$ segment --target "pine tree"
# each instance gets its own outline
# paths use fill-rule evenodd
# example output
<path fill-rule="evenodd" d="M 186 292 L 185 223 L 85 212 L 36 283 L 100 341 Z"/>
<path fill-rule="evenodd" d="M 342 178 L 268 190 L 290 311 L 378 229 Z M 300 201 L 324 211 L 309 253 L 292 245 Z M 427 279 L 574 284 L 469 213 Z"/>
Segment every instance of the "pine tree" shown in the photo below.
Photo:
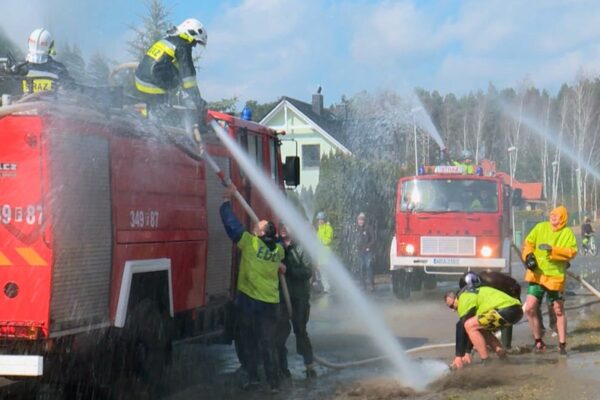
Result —
<path fill-rule="evenodd" d="M 88 69 L 89 81 L 91 85 L 98 86 L 105 86 L 109 84 L 110 67 L 106 57 L 98 53 L 93 55 L 88 64 Z"/>
<path fill-rule="evenodd" d="M 82 56 L 80 48 L 76 45 L 70 46 L 69 43 L 65 43 L 65 47 L 58 50 L 57 55 L 57 60 L 63 63 L 75 81 L 83 84 L 87 83 L 87 76 L 85 62 Z"/>
<path fill-rule="evenodd" d="M 166 31 L 173 26 L 168 18 L 170 13 L 162 0 L 144 0 L 146 5 L 146 15 L 142 16 L 142 27 L 131 27 L 135 34 L 135 38 L 128 42 L 130 49 L 130 53 L 136 60 L 140 60 L 151 45 L 165 35 Z"/>

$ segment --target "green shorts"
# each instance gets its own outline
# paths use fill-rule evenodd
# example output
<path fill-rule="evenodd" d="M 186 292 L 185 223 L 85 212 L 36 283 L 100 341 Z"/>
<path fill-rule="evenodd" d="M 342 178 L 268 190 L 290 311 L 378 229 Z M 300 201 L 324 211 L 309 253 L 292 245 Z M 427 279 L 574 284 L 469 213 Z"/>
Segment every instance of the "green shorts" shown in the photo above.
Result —
<path fill-rule="evenodd" d="M 529 283 L 527 291 L 527 294 L 536 297 L 540 303 L 543 299 L 545 292 L 546 294 L 546 299 L 549 305 L 555 301 L 559 301 L 564 300 L 563 292 L 557 291 L 549 290 L 542 286 L 536 283 Z"/>

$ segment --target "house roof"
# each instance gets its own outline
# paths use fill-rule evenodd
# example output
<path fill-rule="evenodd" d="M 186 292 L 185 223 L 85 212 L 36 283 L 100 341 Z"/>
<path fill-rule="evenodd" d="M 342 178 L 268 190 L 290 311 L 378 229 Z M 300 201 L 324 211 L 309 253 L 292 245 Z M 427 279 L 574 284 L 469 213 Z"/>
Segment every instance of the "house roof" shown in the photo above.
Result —
<path fill-rule="evenodd" d="M 534 182 L 528 183 L 520 182 L 513 178 L 513 188 L 522 190 L 522 195 L 523 199 L 528 200 L 543 200 L 543 182 Z M 504 172 L 496 172 L 496 175 L 501 177 L 505 184 L 510 184 L 510 175 Z"/>
<path fill-rule="evenodd" d="M 263 123 L 268 120 L 273 115 L 286 103 L 296 110 L 300 114 L 307 118 L 315 127 L 323 136 L 344 152 L 349 154 L 351 153 L 345 145 L 339 141 L 341 128 L 341 121 L 338 120 L 335 115 L 328 110 L 323 108 L 321 115 L 314 112 L 311 104 L 289 97 L 283 96 L 278 104 L 269 111 L 261 121 Z"/>
<path fill-rule="evenodd" d="M 528 183 L 520 182 L 513 178 L 513 188 L 518 188 L 522 190 L 522 195 L 523 199 L 533 201 L 539 201 L 544 200 L 543 193 L 543 182 L 534 182 Z M 510 185 L 511 180 L 509 174 L 501 171 L 496 171 L 496 162 L 487 159 L 483 159 L 478 163 L 483 169 L 485 176 L 492 175 L 500 176 L 502 179 L 504 184 Z"/>

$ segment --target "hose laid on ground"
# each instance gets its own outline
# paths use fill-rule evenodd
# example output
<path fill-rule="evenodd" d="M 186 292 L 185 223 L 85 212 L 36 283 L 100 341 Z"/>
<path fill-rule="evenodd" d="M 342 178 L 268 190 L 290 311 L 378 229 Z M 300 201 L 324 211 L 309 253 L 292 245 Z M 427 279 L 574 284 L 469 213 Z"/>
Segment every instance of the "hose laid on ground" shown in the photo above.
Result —
<path fill-rule="evenodd" d="M 326 360 L 314 354 L 314 360 L 319 364 L 328 368 L 335 369 L 343 369 L 353 367 L 357 367 L 389 359 L 390 356 L 380 356 L 357 361 L 340 363 L 334 363 Z M 455 343 L 445 343 L 439 344 L 426 345 L 414 348 L 409 349 L 404 352 L 407 354 L 413 354 L 433 350 L 449 348 L 455 346 Z"/>
<path fill-rule="evenodd" d="M 600 298 L 600 292 L 589 283 L 582 278 L 581 276 L 574 273 L 570 271 L 567 271 L 567 275 L 578 281 L 578 282 L 594 295 L 599 298 Z"/>
<path fill-rule="evenodd" d="M 600 298 L 600 292 L 589 283 L 580 276 L 572 272 L 567 270 L 566 274 L 576 280 L 589 291 L 594 295 L 599 298 Z M 525 264 L 521 257 L 521 252 L 517 246 L 516 246 L 513 242 L 512 247 L 518 254 L 519 255 L 519 259 L 524 267 L 526 268 Z"/>

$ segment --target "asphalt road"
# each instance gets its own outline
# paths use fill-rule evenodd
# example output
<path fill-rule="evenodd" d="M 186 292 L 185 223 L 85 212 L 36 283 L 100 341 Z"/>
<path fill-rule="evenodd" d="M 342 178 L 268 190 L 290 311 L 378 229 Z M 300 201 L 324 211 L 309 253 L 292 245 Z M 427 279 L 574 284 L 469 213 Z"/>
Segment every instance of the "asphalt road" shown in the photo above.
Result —
<path fill-rule="evenodd" d="M 233 347 L 225 345 L 206 345 L 188 343 L 176 346 L 173 363 L 164 374 L 156 397 L 165 400 L 204 399 L 263 399 L 266 393 L 266 385 L 253 393 L 244 392 L 239 387 L 243 380 L 241 374 L 237 370 L 239 366 Z M 415 292 L 409 300 L 400 301 L 393 297 L 389 281 L 386 276 L 380 276 L 374 292 L 366 295 L 382 314 L 388 326 L 404 347 L 409 348 L 430 344 L 454 342 L 456 315 L 443 304 L 442 297 L 444 292 L 456 286 L 453 282 L 442 282 L 435 290 Z M 344 362 L 368 358 L 380 355 L 372 340 L 367 334 L 363 319 L 330 295 L 313 299 L 309 329 L 315 353 L 333 362 Z M 305 380 L 302 358 L 295 353 L 294 335 L 287 341 L 292 379 L 285 382 L 280 393 L 269 397 L 276 399 L 332 398 L 341 388 L 359 379 L 392 376 L 392 369 L 385 361 L 366 366 L 342 370 L 332 370 L 319 366 L 317 370 L 319 376 L 315 379 Z M 596 299 L 571 278 L 567 292 L 567 306 L 573 308 L 566 313 L 570 320 L 585 318 L 587 311 L 585 304 Z M 591 284 L 600 288 L 600 274 L 596 271 L 600 258 L 594 257 L 579 257 L 573 262 L 572 271 L 588 278 Z M 33 399 L 40 386 L 19 384 L 6 386 L 0 392 L 0 399 Z M 113 388 L 113 397 L 119 399 L 143 398 L 144 389 L 129 382 L 118 382 Z M 532 341 L 526 322 L 516 325 L 513 345 L 528 345 Z M 411 358 L 435 359 L 448 363 L 452 360 L 453 348 L 416 355 Z M 106 399 L 106 392 L 88 392 L 78 395 L 83 399 Z M 522 277 L 523 268 L 515 262 L 513 275 L 518 279 Z M 546 338 L 551 345 L 555 338 Z"/>

